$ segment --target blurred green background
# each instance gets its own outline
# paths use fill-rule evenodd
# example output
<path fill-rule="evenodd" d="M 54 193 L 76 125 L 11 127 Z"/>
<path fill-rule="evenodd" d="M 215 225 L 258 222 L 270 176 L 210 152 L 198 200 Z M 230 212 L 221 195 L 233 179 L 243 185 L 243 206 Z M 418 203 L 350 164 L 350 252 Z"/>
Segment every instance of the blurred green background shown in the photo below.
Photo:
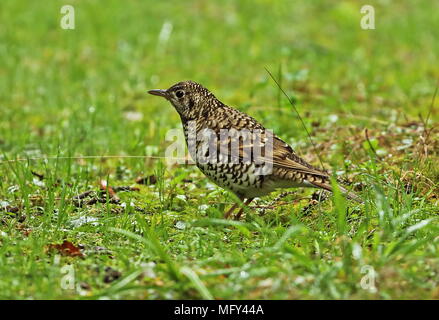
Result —
<path fill-rule="evenodd" d="M 224 102 L 250 113 L 283 137 L 304 137 L 301 127 L 265 70 L 266 66 L 277 76 L 282 75 L 282 86 L 298 100 L 300 112 L 318 121 L 329 114 L 341 114 L 341 120 L 361 125 L 362 121 L 349 115 L 386 119 L 427 113 L 438 78 L 439 24 L 436 13 L 439 3 L 432 1 L 372 1 L 367 3 L 375 6 L 375 30 L 360 29 L 362 1 L 188 1 L 69 1 L 75 7 L 76 25 L 75 30 L 63 30 L 60 26 L 62 1 L 51 1 L 43 4 L 31 1 L 3 0 L 0 5 L 0 133 L 3 151 L 11 156 L 21 154 L 36 143 L 43 154 L 64 153 L 97 154 L 116 153 L 143 154 L 146 144 L 158 145 L 167 129 L 179 123 L 178 114 L 165 102 L 146 95 L 146 90 L 153 88 L 166 88 L 179 81 L 191 79 L 208 87 Z M 123 115 L 131 111 L 143 113 L 141 121 L 130 121 Z"/>
<path fill-rule="evenodd" d="M 430 0 L 396 1 L 225 1 L 92 1 L 48 1 L 0 0 L 0 299 L 100 298 L 185 299 L 205 298 L 228 299 L 369 298 L 373 299 L 438 298 L 438 160 L 437 107 L 430 108 L 439 77 L 439 2 Z M 350 186 L 365 199 L 366 205 L 344 204 L 342 200 L 316 202 L 310 201 L 311 190 L 299 190 L 278 202 L 273 195 L 255 202 L 260 208 L 250 208 L 242 222 L 221 220 L 223 213 L 233 200 L 228 193 L 213 186 L 192 166 L 166 167 L 163 162 L 144 159 L 72 159 L 68 157 L 109 155 L 164 156 L 167 130 L 180 127 L 180 118 L 169 103 L 145 93 L 151 88 L 167 88 L 181 80 L 196 80 L 211 90 L 220 100 L 253 116 L 290 144 L 311 163 L 318 165 L 316 156 L 298 118 L 267 73 L 266 67 L 278 78 L 286 92 L 293 97 L 327 167 L 354 183 Z M 134 185 L 137 176 L 153 175 L 155 183 L 132 192 L 118 192 L 120 203 L 106 201 L 80 206 L 73 198 L 89 190 L 98 194 L 100 180 L 109 179 L 112 186 Z M 361 9 L 366 3 L 375 7 L 375 30 L 360 29 Z M 68 4 L 75 8 L 75 30 L 62 30 L 60 7 Z M 63 265 L 74 266 L 77 287 L 70 291 L 61 287 Z M 84 257 L 62 255 L 53 249 L 67 239 L 79 247 Z M 376 291 L 362 288 L 365 267 L 372 267 L 379 274 Z M 366 141 L 365 129 L 369 130 L 370 141 Z"/>

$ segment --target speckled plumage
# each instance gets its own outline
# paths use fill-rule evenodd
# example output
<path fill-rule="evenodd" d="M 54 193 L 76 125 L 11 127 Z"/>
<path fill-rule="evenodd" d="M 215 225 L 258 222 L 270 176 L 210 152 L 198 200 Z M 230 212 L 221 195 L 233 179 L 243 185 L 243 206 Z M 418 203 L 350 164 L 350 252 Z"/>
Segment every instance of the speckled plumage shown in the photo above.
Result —
<path fill-rule="evenodd" d="M 253 198 L 263 196 L 279 188 L 302 187 L 316 187 L 331 191 L 330 178 L 327 173 L 314 167 L 298 156 L 290 146 L 264 128 L 257 120 L 246 114 L 226 105 L 220 101 L 208 90 L 201 85 L 191 81 L 185 81 L 176 84 L 166 90 L 152 90 L 148 93 L 164 97 L 171 102 L 179 114 L 184 128 L 186 140 L 192 157 L 201 171 L 218 185 L 233 192 L 242 200 L 247 199 L 246 204 L 250 203 Z M 240 135 L 235 133 L 244 131 L 257 132 L 259 141 L 238 140 Z M 232 143 L 239 143 L 239 155 L 232 160 L 228 154 L 219 150 L 230 150 Z M 218 151 L 213 157 L 214 161 L 201 161 L 205 157 L 209 156 L 209 143 L 213 143 Z M 205 141 L 196 139 L 198 133 L 209 132 L 218 138 Z M 262 151 L 262 155 L 255 157 L 249 155 L 247 147 L 255 147 L 256 144 Z M 269 174 L 260 174 L 263 163 L 271 165 L 271 170 Z M 220 140 L 223 131 L 229 133 L 228 139 Z M 356 196 L 342 189 L 351 198 L 356 199 Z M 226 218 L 235 209 L 236 205 L 226 213 Z M 272 150 L 269 156 L 263 152 Z M 241 209 L 237 216 L 243 213 Z"/>

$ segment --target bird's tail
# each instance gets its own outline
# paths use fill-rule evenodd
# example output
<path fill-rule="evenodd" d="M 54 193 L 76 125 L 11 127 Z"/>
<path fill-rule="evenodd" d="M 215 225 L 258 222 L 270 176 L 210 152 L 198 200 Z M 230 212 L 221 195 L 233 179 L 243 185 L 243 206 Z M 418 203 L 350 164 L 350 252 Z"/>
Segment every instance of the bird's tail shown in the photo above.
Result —
<path fill-rule="evenodd" d="M 339 188 L 340 190 L 348 199 L 353 200 L 360 203 L 363 203 L 363 201 L 359 196 L 354 193 L 349 191 L 343 187 L 339 185 Z M 319 188 L 321 188 L 331 192 L 333 192 L 333 189 L 331 185 L 327 182 L 320 182 L 314 181 L 310 183 Z"/>

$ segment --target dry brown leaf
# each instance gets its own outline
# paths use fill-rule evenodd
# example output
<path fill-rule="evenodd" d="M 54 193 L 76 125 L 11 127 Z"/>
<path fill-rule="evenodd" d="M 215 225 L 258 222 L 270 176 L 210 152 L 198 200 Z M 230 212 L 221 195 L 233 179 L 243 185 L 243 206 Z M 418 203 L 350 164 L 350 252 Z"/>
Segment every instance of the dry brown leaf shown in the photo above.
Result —
<path fill-rule="evenodd" d="M 63 255 L 67 256 L 76 257 L 82 257 L 84 256 L 79 247 L 76 246 L 72 243 L 70 241 L 64 240 L 62 244 L 50 244 L 47 248 L 56 250 Z"/>

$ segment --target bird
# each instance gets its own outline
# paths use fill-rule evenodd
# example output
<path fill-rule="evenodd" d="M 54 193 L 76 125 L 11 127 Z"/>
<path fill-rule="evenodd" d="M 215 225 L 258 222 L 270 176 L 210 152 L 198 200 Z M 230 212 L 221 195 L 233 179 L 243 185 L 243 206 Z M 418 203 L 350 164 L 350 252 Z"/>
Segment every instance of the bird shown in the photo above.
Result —
<path fill-rule="evenodd" d="M 176 83 L 167 89 L 160 89 L 148 90 L 149 94 L 164 98 L 171 103 L 179 115 L 181 120 L 188 149 L 198 168 L 211 180 L 219 186 L 235 194 L 240 199 L 224 215 L 225 219 L 229 218 L 239 205 L 241 207 L 234 219 L 240 219 L 243 209 L 249 205 L 254 198 L 264 196 L 278 189 L 304 187 L 311 187 L 323 189 L 332 192 L 331 177 L 329 173 L 310 164 L 299 156 L 290 146 L 255 119 L 245 113 L 225 104 L 215 97 L 213 93 L 199 83 L 190 80 Z M 340 191 L 348 198 L 356 201 L 363 202 L 356 194 L 347 190 L 343 187 L 339 186 Z"/>

